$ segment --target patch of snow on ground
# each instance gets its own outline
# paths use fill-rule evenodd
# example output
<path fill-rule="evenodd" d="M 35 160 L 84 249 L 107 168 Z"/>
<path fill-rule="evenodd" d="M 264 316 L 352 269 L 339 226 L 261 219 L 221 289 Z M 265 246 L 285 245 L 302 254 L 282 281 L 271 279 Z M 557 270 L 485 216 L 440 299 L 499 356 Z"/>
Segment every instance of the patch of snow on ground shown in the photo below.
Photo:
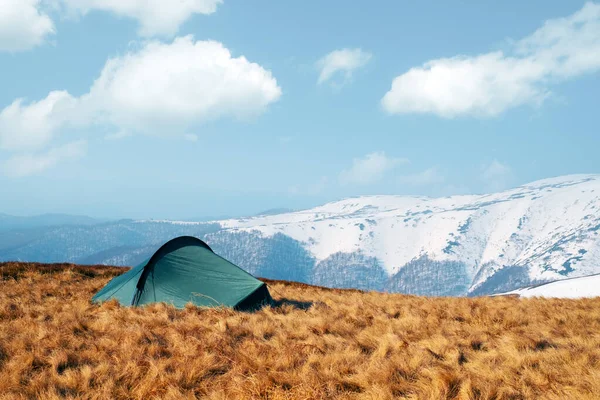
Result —
<path fill-rule="evenodd" d="M 522 297 L 535 297 L 558 298 L 570 298 L 574 299 L 578 298 L 595 297 L 600 296 L 600 275 L 596 275 L 569 279 L 566 279 L 534 287 L 519 289 L 505 294 L 517 294 Z"/>

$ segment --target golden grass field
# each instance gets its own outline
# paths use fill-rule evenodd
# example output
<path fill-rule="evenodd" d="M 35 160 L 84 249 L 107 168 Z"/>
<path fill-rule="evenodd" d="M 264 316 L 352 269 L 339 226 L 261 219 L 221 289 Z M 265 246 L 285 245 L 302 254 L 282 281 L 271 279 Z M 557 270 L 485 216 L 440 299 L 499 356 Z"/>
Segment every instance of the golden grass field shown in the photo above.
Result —
<path fill-rule="evenodd" d="M 122 268 L 8 263 L 0 265 L 0 399 L 23 398 L 61 398 L 106 399 L 112 398 L 305 399 L 596 399 L 600 398 L 600 298 L 578 300 L 498 298 L 430 298 L 348 290 L 332 290 L 299 284 L 269 281 L 271 293 L 279 304 L 251 314 L 224 309 L 199 309 L 192 306 L 180 311 L 161 304 L 136 309 L 124 308 L 112 301 L 99 306 L 90 303 L 90 297 Z"/>

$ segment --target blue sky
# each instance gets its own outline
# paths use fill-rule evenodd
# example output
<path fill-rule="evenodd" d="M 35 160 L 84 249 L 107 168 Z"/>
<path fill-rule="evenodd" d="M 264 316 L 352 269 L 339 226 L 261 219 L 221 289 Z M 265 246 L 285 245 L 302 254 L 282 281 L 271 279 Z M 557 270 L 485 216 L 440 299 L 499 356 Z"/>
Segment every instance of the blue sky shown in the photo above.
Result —
<path fill-rule="evenodd" d="M 315 1 L 289 2 L 225 0 L 192 0 L 175 6 L 159 1 L 138 2 L 131 0 L 0 0 L 0 162 L 1 212 L 24 215 L 52 212 L 76 213 L 102 217 L 177 218 L 251 214 L 274 207 L 302 208 L 345 197 L 366 194 L 402 194 L 437 196 L 494 191 L 552 176 L 600 172 L 598 94 L 600 90 L 600 3 L 577 1 L 479 2 Z"/>

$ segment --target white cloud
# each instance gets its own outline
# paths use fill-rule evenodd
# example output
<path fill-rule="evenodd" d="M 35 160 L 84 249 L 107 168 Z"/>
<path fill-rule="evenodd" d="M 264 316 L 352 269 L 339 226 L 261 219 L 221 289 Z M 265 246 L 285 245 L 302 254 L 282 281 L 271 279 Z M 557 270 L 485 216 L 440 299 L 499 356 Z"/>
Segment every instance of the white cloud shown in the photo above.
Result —
<path fill-rule="evenodd" d="M 329 185 L 329 179 L 325 176 L 321 176 L 318 180 L 310 184 L 306 185 L 293 185 L 288 188 L 288 194 L 293 195 L 302 195 L 315 196 L 321 194 Z"/>
<path fill-rule="evenodd" d="M 39 9 L 40 4 L 40 0 L 0 0 L 0 51 L 6 51 L 13 52 L 26 50 L 42 44 L 49 35 L 55 33 L 54 24 L 50 17 Z"/>
<path fill-rule="evenodd" d="M 143 37 L 162 36 L 172 36 L 176 34 L 181 26 L 193 15 L 198 14 L 208 15 L 216 12 L 218 5 L 222 4 L 223 0 L 180 0 L 169 2 L 162 0 L 0 0 L 0 51 L 16 52 L 30 49 L 43 43 L 48 36 L 55 33 L 55 24 L 46 11 L 52 9 L 56 15 L 76 17 L 85 15 L 94 11 L 101 11 L 110 13 L 119 17 L 130 18 L 138 21 L 139 25 L 138 34 Z"/>
<path fill-rule="evenodd" d="M 85 155 L 87 148 L 87 142 L 83 140 L 68 143 L 68 144 L 52 148 L 46 152 L 38 153 L 24 153 L 13 156 L 4 163 L 3 168 L 6 175 L 14 177 L 21 177 L 36 174 L 54 166 L 61 161 L 80 158 Z"/>
<path fill-rule="evenodd" d="M 429 113 L 448 118 L 463 115 L 495 116 L 511 108 L 526 104 L 539 105 L 548 97 L 553 83 L 600 69 L 600 5 L 588 2 L 583 8 L 569 17 L 550 20 L 530 36 L 516 42 L 508 55 L 500 51 L 474 56 L 460 56 L 432 60 L 419 67 L 413 68 L 393 80 L 392 89 L 382 98 L 382 105 L 387 112 L 396 114 L 405 113 Z"/>
<path fill-rule="evenodd" d="M 38 148 L 50 142 L 55 131 L 63 126 L 72 115 L 78 101 L 65 91 L 53 91 L 45 98 L 37 102 L 33 102 L 28 105 L 23 105 L 23 99 L 17 99 L 10 105 L 0 111 L 0 149 L 15 150 Z"/>
<path fill-rule="evenodd" d="M 65 91 L 54 91 L 42 100 L 26 104 L 19 98 L 0 112 L 0 149 L 20 151 L 49 145 L 57 134 L 69 127 L 88 128 L 94 126 L 103 126 L 115 133 L 110 137 L 117 138 L 133 134 L 170 135 L 191 139 L 189 128 L 217 118 L 232 118 L 245 119 L 260 115 L 281 96 L 281 89 L 270 72 L 241 56 L 236 58 L 220 43 L 212 41 L 196 41 L 190 36 L 185 36 L 168 43 L 153 41 L 147 42 L 141 49 L 107 61 L 100 75 L 92 85 L 88 93 L 76 98 Z"/>
<path fill-rule="evenodd" d="M 492 162 L 481 167 L 481 178 L 483 181 L 486 190 L 492 192 L 500 191 L 506 189 L 509 185 L 512 175 L 512 169 L 507 165 L 502 163 L 497 160 L 493 160 Z"/>
<path fill-rule="evenodd" d="M 278 100 L 281 95 L 281 90 L 272 74 L 257 64 L 250 62 L 243 56 L 235 58 L 221 43 L 212 41 L 194 41 L 193 36 L 184 36 L 167 44 L 155 41 L 147 43 L 140 51 L 108 60 L 100 76 L 93 84 L 89 93 L 81 98 L 84 114 L 93 114 L 97 121 L 111 124 L 126 130 L 144 133 L 180 133 L 191 125 L 223 117 L 247 118 L 263 113 L 268 105 Z"/>
<path fill-rule="evenodd" d="M 483 172 L 482 173 L 483 178 L 488 179 L 493 179 L 500 176 L 504 176 L 509 173 L 510 173 L 511 169 L 506 165 L 502 163 L 497 160 L 493 160 L 490 164 L 482 168 Z"/>
<path fill-rule="evenodd" d="M 140 25 L 139 32 L 140 36 L 171 35 L 176 34 L 180 26 L 194 14 L 212 14 L 223 1 L 219 0 L 180 0 L 168 2 L 164 0 L 52 0 L 59 3 L 68 13 L 84 15 L 95 10 L 108 12 L 118 16 L 136 19 Z"/>
<path fill-rule="evenodd" d="M 372 152 L 361 158 L 355 158 L 351 167 L 340 174 L 340 182 L 343 184 L 367 184 L 375 182 L 382 179 L 385 174 L 400 165 L 408 163 L 409 160 L 402 158 L 391 158 L 386 156 L 384 152 Z"/>
<path fill-rule="evenodd" d="M 194 134 L 185 134 L 184 137 L 184 139 L 190 142 L 197 142 L 198 140 L 198 136 Z"/>
<path fill-rule="evenodd" d="M 317 68 L 321 71 L 317 82 L 320 84 L 329 81 L 336 73 L 340 72 L 344 74 L 344 80 L 346 81 L 351 78 L 353 71 L 364 66 L 368 63 L 372 56 L 371 54 L 358 48 L 356 49 L 346 49 L 336 50 L 328 54 L 317 62 Z"/>
<path fill-rule="evenodd" d="M 418 186 L 427 185 L 444 182 L 445 178 L 436 167 L 432 167 L 417 173 L 401 176 L 397 179 L 399 183 L 405 185 Z"/>
<path fill-rule="evenodd" d="M 119 136 L 134 133 L 166 135 L 185 135 L 188 127 L 222 117 L 247 118 L 263 113 L 271 103 L 277 101 L 281 95 L 281 89 L 269 71 L 243 57 L 234 58 L 221 43 L 210 41 L 194 41 L 191 36 L 176 38 L 172 43 L 150 42 L 137 52 L 109 59 L 88 93 L 79 98 L 75 98 L 65 91 L 52 92 L 44 99 L 25 106 L 20 98 L 0 112 L 0 147 L 8 150 L 47 144 L 54 133 L 67 125 L 90 126 L 94 124 L 107 125 L 115 128 Z"/>

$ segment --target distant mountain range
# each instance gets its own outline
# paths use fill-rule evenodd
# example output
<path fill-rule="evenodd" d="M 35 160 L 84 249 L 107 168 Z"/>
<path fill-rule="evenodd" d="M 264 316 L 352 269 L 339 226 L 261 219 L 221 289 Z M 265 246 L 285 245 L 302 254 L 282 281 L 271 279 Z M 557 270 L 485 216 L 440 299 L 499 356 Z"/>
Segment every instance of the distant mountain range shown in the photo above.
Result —
<path fill-rule="evenodd" d="M 0 232 L 16 229 L 25 229 L 52 226 L 79 225 L 89 225 L 98 224 L 104 220 L 101 220 L 85 216 L 81 216 L 64 214 L 45 214 L 37 216 L 13 216 L 0 213 Z"/>
<path fill-rule="evenodd" d="M 177 235 L 194 235 L 208 242 L 215 251 L 257 276 L 300 281 L 334 287 L 347 287 L 427 295 L 475 295 L 506 292 L 520 287 L 600 272 L 600 175 L 573 175 L 539 181 L 500 193 L 433 198 L 413 196 L 366 196 L 341 200 L 304 211 L 272 210 L 253 217 L 208 221 L 126 220 L 104 222 L 82 217 L 52 219 L 47 216 L 33 222 L 10 222 L 12 217 L 0 216 L 0 260 L 15 260 L 50 262 L 64 261 L 91 264 L 135 265 L 151 255 L 161 243 Z"/>

